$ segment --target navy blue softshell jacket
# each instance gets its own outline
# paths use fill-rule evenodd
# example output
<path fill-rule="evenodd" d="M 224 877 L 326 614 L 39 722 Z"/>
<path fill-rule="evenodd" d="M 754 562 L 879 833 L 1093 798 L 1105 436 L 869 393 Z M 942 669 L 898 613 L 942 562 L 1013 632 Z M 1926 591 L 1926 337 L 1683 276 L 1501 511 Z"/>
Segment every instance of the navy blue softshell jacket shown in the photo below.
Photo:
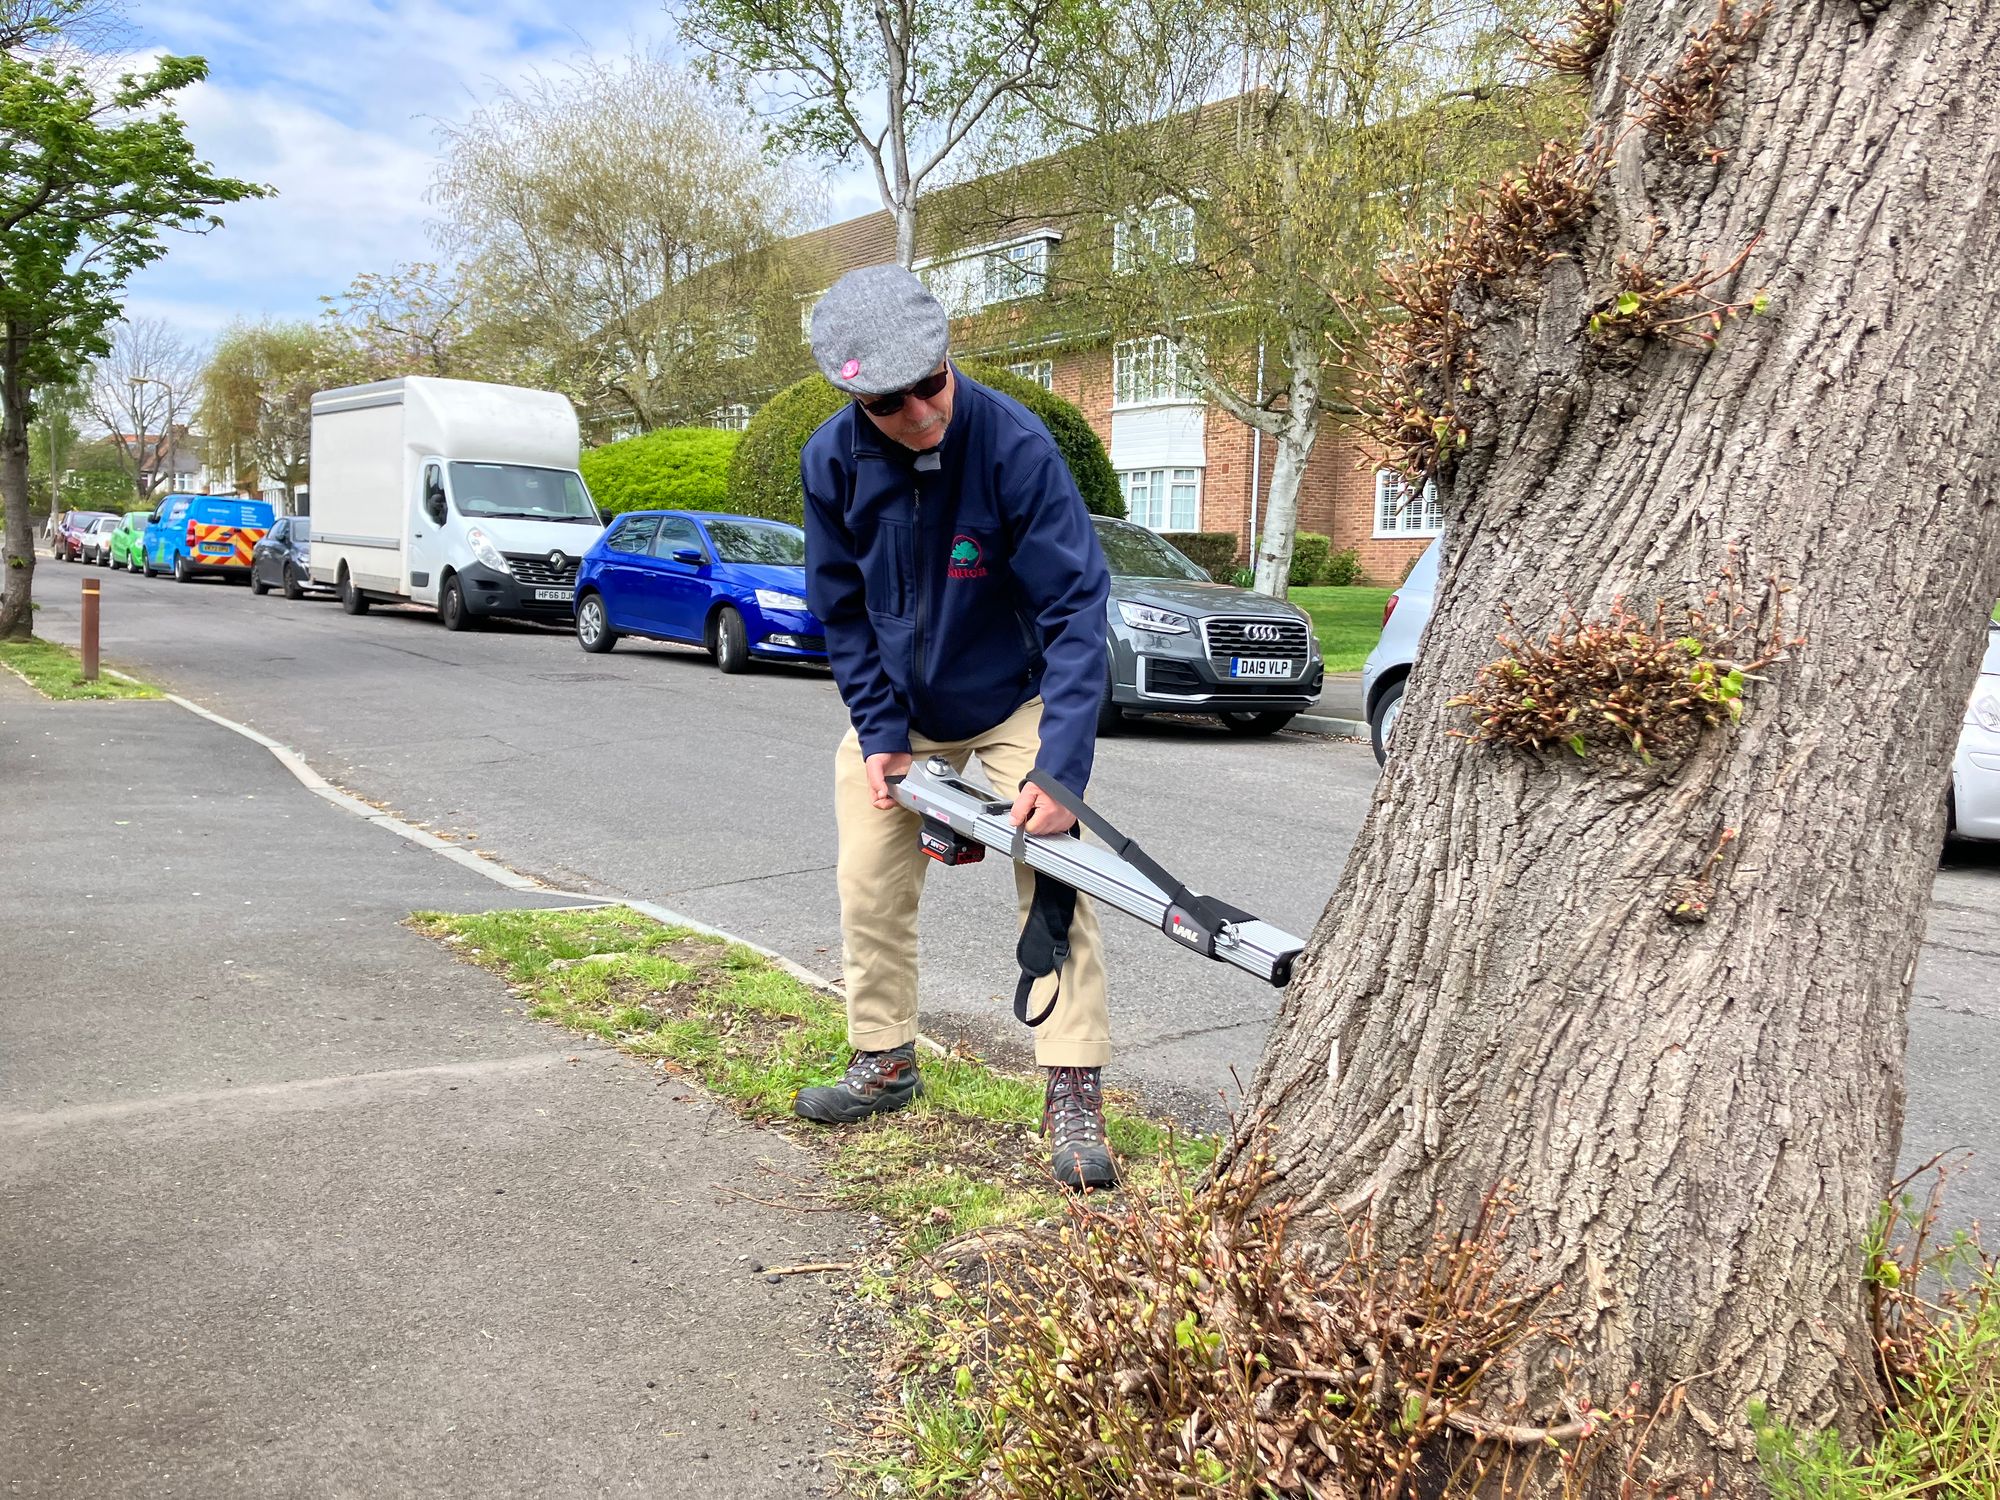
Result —
<path fill-rule="evenodd" d="M 831 666 L 865 755 L 909 751 L 911 731 L 938 740 L 964 739 L 997 725 L 1039 692 L 1044 702 L 1037 767 L 1081 794 L 1091 772 L 1106 660 L 1108 569 L 1082 498 L 1046 427 L 1024 407 L 957 372 L 953 412 L 934 469 L 880 433 L 851 403 L 812 434 L 802 453 L 808 603 L 824 625 Z"/>

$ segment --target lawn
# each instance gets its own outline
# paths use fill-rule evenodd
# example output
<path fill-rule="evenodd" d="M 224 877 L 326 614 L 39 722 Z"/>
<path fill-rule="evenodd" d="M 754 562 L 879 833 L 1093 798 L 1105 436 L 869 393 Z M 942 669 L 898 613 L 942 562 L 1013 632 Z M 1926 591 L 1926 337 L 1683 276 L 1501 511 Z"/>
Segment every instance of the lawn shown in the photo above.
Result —
<path fill-rule="evenodd" d="M 47 697 L 58 700 L 156 698 L 161 694 L 150 685 L 120 679 L 103 672 L 95 682 L 83 681 L 80 655 L 68 647 L 36 638 L 23 641 L 0 641 L 0 667 L 10 668 Z"/>
<path fill-rule="evenodd" d="M 1328 672 L 1358 672 L 1381 633 L 1384 606 L 1392 590 L 1388 588 L 1353 586 L 1293 588 L 1287 593 L 1290 601 L 1306 609 L 1312 618 Z"/>

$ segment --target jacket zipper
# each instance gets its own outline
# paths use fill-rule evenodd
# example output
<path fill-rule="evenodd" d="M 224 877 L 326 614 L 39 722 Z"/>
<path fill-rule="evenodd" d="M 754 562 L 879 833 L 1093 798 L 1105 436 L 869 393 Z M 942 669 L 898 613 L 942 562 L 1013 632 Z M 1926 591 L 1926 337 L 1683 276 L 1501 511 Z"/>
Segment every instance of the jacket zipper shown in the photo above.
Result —
<path fill-rule="evenodd" d="M 927 609 L 927 598 L 922 561 L 924 556 L 922 482 L 920 474 L 912 473 L 913 488 L 912 563 L 914 585 L 917 591 L 913 640 L 914 670 L 910 689 L 914 707 L 926 677 L 926 663 L 924 653 L 924 640 Z"/>

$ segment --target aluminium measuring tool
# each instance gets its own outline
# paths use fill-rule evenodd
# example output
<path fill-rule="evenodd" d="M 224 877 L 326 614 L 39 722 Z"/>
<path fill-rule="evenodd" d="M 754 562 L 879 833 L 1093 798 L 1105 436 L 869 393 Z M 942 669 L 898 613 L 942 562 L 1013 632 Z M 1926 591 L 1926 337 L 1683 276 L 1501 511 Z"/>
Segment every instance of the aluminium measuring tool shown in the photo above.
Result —
<path fill-rule="evenodd" d="M 896 802 L 921 817 L 920 837 L 926 855 L 949 866 L 977 862 L 990 847 L 1056 882 L 1156 927 L 1193 952 L 1235 966 L 1277 987 L 1287 985 L 1304 941 L 1247 912 L 1191 890 L 1078 797 L 1038 770 L 1027 781 L 1046 792 L 1109 847 L 1098 847 L 1071 836 L 1031 837 L 1010 822 L 1011 801 L 967 782 L 942 757 L 932 757 L 889 785 Z"/>

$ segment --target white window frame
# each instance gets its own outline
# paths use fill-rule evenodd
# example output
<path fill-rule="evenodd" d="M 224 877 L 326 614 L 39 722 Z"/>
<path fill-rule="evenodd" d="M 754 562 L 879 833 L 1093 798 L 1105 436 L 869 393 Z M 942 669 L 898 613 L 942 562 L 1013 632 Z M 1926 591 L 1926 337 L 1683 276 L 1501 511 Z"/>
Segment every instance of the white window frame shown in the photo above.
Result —
<path fill-rule="evenodd" d="M 1034 383 L 1049 391 L 1053 391 L 1053 360 L 1041 360 L 1010 364 L 1005 367 L 1008 371 Z"/>
<path fill-rule="evenodd" d="M 825 294 L 825 289 L 800 298 L 800 335 L 802 343 L 810 344 L 812 318 L 819 301 Z"/>
<path fill-rule="evenodd" d="M 1376 539 L 1429 538 L 1441 535 L 1443 528 L 1441 509 L 1435 481 L 1427 481 L 1421 496 L 1412 497 L 1407 483 L 1399 472 L 1391 469 L 1381 469 L 1376 472 L 1373 535 Z"/>
<path fill-rule="evenodd" d="M 1183 372 L 1178 346 L 1162 335 L 1116 342 L 1113 347 L 1113 410 L 1150 406 L 1202 404 L 1199 386 Z"/>
<path fill-rule="evenodd" d="M 956 251 L 942 258 L 920 257 L 912 268 L 953 317 L 971 316 L 995 304 L 1045 295 L 1051 249 L 1062 237 L 1059 230 L 1045 226 L 1007 239 Z"/>
<path fill-rule="evenodd" d="M 720 406 L 709 415 L 708 425 L 715 428 L 740 432 L 746 430 L 751 416 L 750 408 L 746 404 L 738 402 Z"/>
<path fill-rule="evenodd" d="M 1125 274 L 1137 269 L 1134 240 L 1142 241 L 1145 259 L 1162 257 L 1164 244 L 1169 253 L 1165 257 L 1170 263 L 1191 264 L 1195 258 L 1195 213 L 1192 205 L 1172 200 L 1160 200 L 1142 210 L 1135 210 L 1113 223 L 1112 267 L 1115 274 Z"/>
<path fill-rule="evenodd" d="M 1160 534 L 1200 530 L 1201 500 L 1203 469 L 1198 466 L 1170 466 L 1157 468 L 1118 471 L 1120 496 L 1126 502 L 1128 519 Z M 1174 509 L 1174 491 L 1187 489 L 1188 510 L 1186 524 L 1177 524 Z M 1141 482 L 1145 486 L 1145 514 L 1135 507 L 1136 489 Z M 1161 524 L 1155 525 L 1153 505 L 1157 500 L 1159 508 L 1157 514 Z"/>

